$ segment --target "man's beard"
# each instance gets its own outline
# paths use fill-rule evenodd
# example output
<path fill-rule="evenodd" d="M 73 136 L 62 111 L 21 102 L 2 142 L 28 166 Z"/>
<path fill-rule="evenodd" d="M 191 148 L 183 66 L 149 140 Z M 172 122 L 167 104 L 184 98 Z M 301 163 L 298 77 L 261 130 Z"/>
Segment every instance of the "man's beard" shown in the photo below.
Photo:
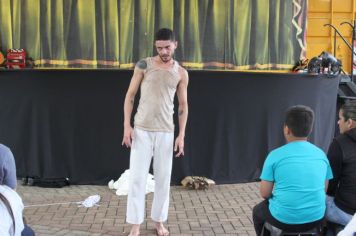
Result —
<path fill-rule="evenodd" d="M 159 55 L 160 58 L 162 62 L 167 63 L 170 61 L 172 61 L 170 60 L 174 57 L 167 55 L 166 57 L 165 55 L 163 56 Z"/>

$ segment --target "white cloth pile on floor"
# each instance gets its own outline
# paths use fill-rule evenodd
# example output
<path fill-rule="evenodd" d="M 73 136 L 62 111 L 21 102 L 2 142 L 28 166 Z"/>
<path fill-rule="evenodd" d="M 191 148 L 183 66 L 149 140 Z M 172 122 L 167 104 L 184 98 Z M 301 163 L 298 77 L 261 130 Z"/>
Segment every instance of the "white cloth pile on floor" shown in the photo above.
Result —
<path fill-rule="evenodd" d="M 121 175 L 117 181 L 111 180 L 108 184 L 109 189 L 116 189 L 116 195 L 127 195 L 128 193 L 129 186 L 130 170 L 128 169 Z M 154 178 L 154 176 L 150 174 L 148 174 L 146 184 L 146 194 L 152 192 L 154 192 L 155 183 Z"/>
<path fill-rule="evenodd" d="M 90 196 L 83 201 L 79 202 L 76 203 L 79 204 L 78 207 L 87 207 L 87 208 L 95 206 L 99 206 L 99 204 L 98 204 L 101 198 L 100 195 L 94 195 Z"/>

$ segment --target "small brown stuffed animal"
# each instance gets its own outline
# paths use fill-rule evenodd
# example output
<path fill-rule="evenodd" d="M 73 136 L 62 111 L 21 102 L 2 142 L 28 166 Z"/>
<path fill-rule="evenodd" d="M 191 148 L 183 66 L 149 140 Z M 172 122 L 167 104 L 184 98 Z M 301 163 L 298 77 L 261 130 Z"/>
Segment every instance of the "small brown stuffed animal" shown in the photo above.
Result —
<path fill-rule="evenodd" d="M 195 176 L 186 176 L 181 182 L 181 184 L 185 187 L 189 189 L 202 190 L 208 189 L 209 187 L 210 186 L 215 185 L 215 182 L 212 180 L 205 177 Z"/>

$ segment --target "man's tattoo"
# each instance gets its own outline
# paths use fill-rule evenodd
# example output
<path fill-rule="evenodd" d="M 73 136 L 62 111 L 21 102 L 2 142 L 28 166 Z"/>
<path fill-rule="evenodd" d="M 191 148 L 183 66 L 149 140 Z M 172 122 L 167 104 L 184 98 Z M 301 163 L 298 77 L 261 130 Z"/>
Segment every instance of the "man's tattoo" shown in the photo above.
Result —
<path fill-rule="evenodd" d="M 183 110 L 180 110 L 178 114 L 180 116 L 183 114 Z"/>
<path fill-rule="evenodd" d="M 130 101 L 131 105 L 135 104 L 134 103 L 134 100 L 133 99 Z"/>
<path fill-rule="evenodd" d="M 137 62 L 136 66 L 141 69 L 146 69 L 147 67 L 147 62 L 146 61 L 142 59 L 143 60 L 141 60 L 138 62 Z"/>

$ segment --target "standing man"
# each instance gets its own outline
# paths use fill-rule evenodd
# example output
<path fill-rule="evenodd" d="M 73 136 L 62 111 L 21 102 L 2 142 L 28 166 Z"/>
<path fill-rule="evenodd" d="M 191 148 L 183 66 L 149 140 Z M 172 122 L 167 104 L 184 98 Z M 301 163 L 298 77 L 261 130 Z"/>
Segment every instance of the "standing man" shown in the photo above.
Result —
<path fill-rule="evenodd" d="M 260 195 L 266 200 L 256 205 L 253 209 L 253 219 L 255 230 L 257 235 L 261 235 L 264 223 L 267 222 L 280 229 L 290 232 L 299 232 L 311 229 L 319 225 L 323 219 L 325 211 L 325 200 L 328 181 L 332 176 L 331 169 L 327 158 L 322 150 L 307 141 L 308 136 L 311 132 L 314 118 L 314 112 L 308 107 L 299 105 L 292 107 L 287 110 L 283 131 L 287 144 L 272 151 L 266 158 L 261 175 Z"/>
<path fill-rule="evenodd" d="M 127 210 L 126 218 L 128 223 L 133 224 L 129 235 L 134 236 L 139 235 L 140 224 L 144 221 L 145 199 L 145 191 L 147 178 L 152 156 L 154 157 L 153 165 L 155 182 L 154 196 L 151 213 L 151 217 L 155 222 L 155 226 L 158 235 L 163 236 L 169 235 L 168 230 L 163 226 L 163 222 L 167 220 L 168 213 L 170 184 L 172 165 L 173 143 L 175 152 L 177 157 L 184 155 L 184 142 L 185 130 L 188 114 L 187 90 L 188 84 L 188 72 L 177 63 L 173 58 L 174 53 L 177 45 L 173 31 L 169 29 L 163 28 L 156 32 L 154 42 L 158 55 L 141 60 L 136 64 L 133 76 L 125 98 L 124 107 L 124 135 L 122 144 L 131 149 L 130 160 L 130 187 L 128 195 Z M 178 110 L 179 130 L 179 134 L 174 142 L 174 125 L 173 121 L 174 105 L 174 96 L 176 92 L 179 104 Z M 137 112 L 134 118 L 134 129 L 130 124 L 135 96 L 139 87 L 141 95 Z"/>

